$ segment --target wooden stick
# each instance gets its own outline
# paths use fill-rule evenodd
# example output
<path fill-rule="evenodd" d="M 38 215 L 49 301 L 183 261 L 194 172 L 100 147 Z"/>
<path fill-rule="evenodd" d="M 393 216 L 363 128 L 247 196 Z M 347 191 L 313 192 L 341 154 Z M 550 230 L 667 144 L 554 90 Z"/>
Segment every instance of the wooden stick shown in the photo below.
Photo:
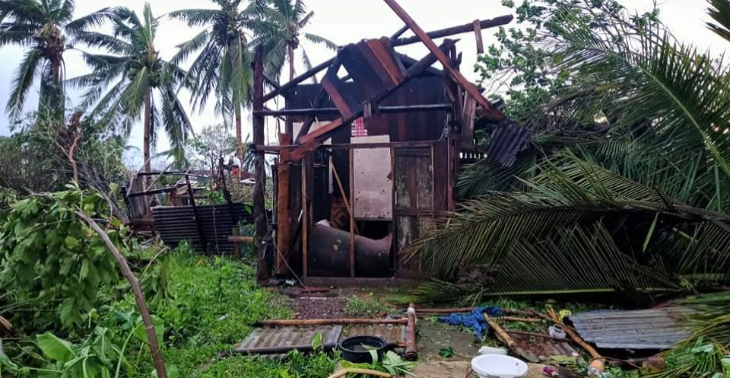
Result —
<path fill-rule="evenodd" d="M 344 188 L 337 170 L 333 162 L 331 154 L 330 157 L 330 166 L 332 167 L 333 175 L 335 179 L 341 194 L 343 196 L 343 200 L 346 206 L 348 214 L 353 214 L 353 210 L 350 206 L 349 197 L 345 192 Z M 355 225 L 355 230 L 356 234 L 359 234 L 359 230 L 357 229 L 357 225 Z"/>
<path fill-rule="evenodd" d="M 330 325 L 370 325 L 374 324 L 387 325 L 408 325 L 408 319 L 303 319 L 299 320 L 271 320 L 261 321 L 256 323 L 257 326 L 307 326 Z"/>
<path fill-rule="evenodd" d="M 254 243 L 255 239 L 254 237 L 233 235 L 228 237 L 228 241 L 232 243 L 241 244 L 250 243 Z"/>
<path fill-rule="evenodd" d="M 484 47 L 481 24 L 479 20 L 474 20 L 473 25 L 476 40 L 477 48 L 477 53 L 480 54 L 484 54 Z"/>
<path fill-rule="evenodd" d="M 354 278 L 356 273 L 355 264 L 356 259 L 355 256 L 355 216 L 354 211 L 355 201 L 354 168 L 354 150 L 349 150 L 349 190 L 350 194 L 349 199 L 351 211 L 349 215 L 349 255 L 350 273 L 350 277 Z"/>
<path fill-rule="evenodd" d="M 345 368 L 329 376 L 328 378 L 339 378 L 344 377 L 350 374 L 367 375 L 378 377 L 387 378 L 395 377 L 387 373 L 367 369 L 351 368 Z"/>
<path fill-rule="evenodd" d="M 557 324 L 561 325 L 566 333 L 568 334 L 575 343 L 579 345 L 589 353 L 594 360 L 604 360 L 604 358 L 598 353 L 594 347 L 584 341 L 577 333 L 573 328 L 569 326 L 564 324 L 559 318 L 555 311 L 549 308 L 548 313 L 551 319 Z"/>
<path fill-rule="evenodd" d="M 541 338 L 553 340 L 558 341 L 567 342 L 568 340 L 555 337 L 549 335 L 541 334 L 526 332 L 516 331 L 506 330 L 505 332 L 509 334 L 520 335 L 524 336 Z"/>
<path fill-rule="evenodd" d="M 167 373 L 163 358 L 158 342 L 154 324 L 152 319 L 139 282 L 129 266 L 127 260 L 121 253 L 111 240 L 106 232 L 92 219 L 79 209 L 75 212 L 78 217 L 86 223 L 98 234 L 117 261 L 119 267 L 123 275 L 127 280 L 132 288 L 136 303 L 145 328 L 148 343 L 156 373 L 158 378 L 167 378 Z"/>
<path fill-rule="evenodd" d="M 525 350 L 518 346 L 505 330 L 495 321 L 495 319 L 489 317 L 488 314 L 484 313 L 483 316 L 488 325 L 493 329 L 499 340 L 506 344 L 510 350 L 511 350 L 516 354 L 532 362 L 537 362 L 540 360 L 536 357 L 534 357 L 526 352 Z"/>
<path fill-rule="evenodd" d="M 418 354 L 416 338 L 417 336 L 417 316 L 416 311 L 412 303 L 408 310 L 408 315 L 406 337 L 406 350 L 404 356 L 406 360 L 410 360 L 412 361 L 418 359 Z"/>

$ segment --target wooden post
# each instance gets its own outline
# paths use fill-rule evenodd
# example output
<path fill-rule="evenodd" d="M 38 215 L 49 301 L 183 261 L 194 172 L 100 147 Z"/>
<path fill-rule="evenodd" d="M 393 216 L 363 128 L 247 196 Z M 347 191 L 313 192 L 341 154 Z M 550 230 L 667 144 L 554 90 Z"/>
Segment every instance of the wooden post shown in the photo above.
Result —
<path fill-rule="evenodd" d="M 278 178 L 277 183 L 277 205 L 276 209 L 277 217 L 277 246 L 278 247 L 276 272 L 281 275 L 287 273 L 287 267 L 286 263 L 290 257 L 291 231 L 291 225 L 289 197 L 290 180 L 291 164 L 289 158 L 290 151 L 286 149 L 280 152 L 280 162 L 277 173 Z M 288 145 L 292 143 L 292 134 L 287 133 L 279 134 L 279 145 Z"/>
<path fill-rule="evenodd" d="M 265 169 L 265 158 L 264 151 L 257 150 L 255 154 L 255 183 L 253 197 L 257 255 L 257 278 L 260 283 L 270 278 L 272 269 L 266 258 L 266 245 L 265 241 L 269 231 L 268 222 L 266 218 L 265 195 L 267 175 Z M 257 46 L 255 51 L 254 68 L 254 100 L 253 107 L 254 111 L 262 111 L 264 107 L 264 74 L 263 65 L 264 57 L 263 46 Z M 259 115 L 253 117 L 253 143 L 256 145 L 264 145 L 265 141 L 265 121 L 264 116 Z"/>
<path fill-rule="evenodd" d="M 473 22 L 476 41 L 477 47 L 477 53 L 480 54 L 484 54 L 484 46 L 482 32 L 481 23 L 478 19 Z"/>
<path fill-rule="evenodd" d="M 355 276 L 355 206 L 354 168 L 354 148 L 349 151 L 349 168 L 350 190 L 349 203 L 350 201 L 350 237 L 349 250 L 350 272 L 350 276 L 354 278 Z"/>
<path fill-rule="evenodd" d="M 309 208 L 308 185 L 307 179 L 308 177 L 307 160 L 306 156 L 302 161 L 301 175 L 302 221 L 302 256 L 303 276 L 304 278 L 308 277 L 308 266 L 309 238 L 309 233 L 310 229 L 309 224 Z"/>
<path fill-rule="evenodd" d="M 416 311 L 413 304 L 411 304 L 408 310 L 408 318 L 406 340 L 406 351 L 404 356 L 406 360 L 415 360 L 418 358 L 417 341 L 416 343 L 417 331 L 417 318 Z"/>
<path fill-rule="evenodd" d="M 198 230 L 200 241 L 202 245 L 204 254 L 208 254 L 208 246 L 207 239 L 205 235 L 203 225 L 202 225 L 196 204 L 194 195 L 194 191 L 190 182 L 189 175 L 185 173 L 185 178 L 188 192 L 190 199 L 190 204 L 193 210 L 196 225 Z M 214 209 L 213 217 L 217 216 Z"/>

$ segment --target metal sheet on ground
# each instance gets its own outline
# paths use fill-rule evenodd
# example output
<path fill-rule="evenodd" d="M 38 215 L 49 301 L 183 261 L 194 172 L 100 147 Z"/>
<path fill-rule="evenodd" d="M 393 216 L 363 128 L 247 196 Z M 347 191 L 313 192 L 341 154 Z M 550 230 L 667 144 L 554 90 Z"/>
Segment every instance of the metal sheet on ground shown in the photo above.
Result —
<path fill-rule="evenodd" d="M 688 338 L 692 333 L 681 319 L 692 313 L 692 310 L 684 308 L 665 308 L 659 309 L 628 311 L 598 311 L 583 313 L 571 316 L 570 319 L 581 337 L 588 342 L 595 344 L 598 348 L 613 349 L 644 349 L 657 350 L 666 349 Z"/>
<path fill-rule="evenodd" d="M 406 340 L 406 326 L 398 326 L 378 325 L 376 326 L 355 326 L 347 327 L 343 333 L 342 339 L 355 336 L 372 336 L 379 337 L 390 343 L 404 343 Z"/>
<path fill-rule="evenodd" d="M 293 327 L 259 328 L 255 329 L 236 349 L 236 353 L 251 354 L 282 354 L 292 350 L 307 351 L 312 350 L 312 343 L 314 339 L 318 334 L 322 334 L 322 346 L 326 349 L 331 349 L 337 346 L 339 340 L 342 333 L 342 326 L 318 326 L 314 327 Z"/>

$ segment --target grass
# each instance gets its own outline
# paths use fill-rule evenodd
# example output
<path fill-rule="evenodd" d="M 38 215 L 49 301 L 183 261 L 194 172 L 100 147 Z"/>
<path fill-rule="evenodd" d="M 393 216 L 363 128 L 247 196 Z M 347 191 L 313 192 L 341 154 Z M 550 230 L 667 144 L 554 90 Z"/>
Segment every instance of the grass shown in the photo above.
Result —
<path fill-rule="evenodd" d="M 373 292 L 364 297 L 358 296 L 349 297 L 345 308 L 345 312 L 348 316 L 358 318 L 374 318 L 379 317 L 384 314 L 388 314 L 394 310 L 386 305 L 381 303 L 375 298 Z"/>
<path fill-rule="evenodd" d="M 331 374 L 336 360 L 324 354 L 309 356 L 293 353 L 281 358 L 272 358 L 237 356 L 232 350 L 252 331 L 252 324 L 263 319 L 284 319 L 292 317 L 286 298 L 257 287 L 255 283 L 255 270 L 242 262 L 227 258 L 212 258 L 196 256 L 184 248 L 172 254 L 170 263 L 171 289 L 174 300 L 172 304 L 165 306 L 157 315 L 164 320 L 166 328 L 166 339 L 164 351 L 165 362 L 173 376 L 210 378 L 231 377 L 270 378 L 288 377 L 297 378 L 320 377 Z M 150 360 L 145 356 L 137 360 L 144 365 Z M 150 367 L 140 367 L 139 371 L 152 371 Z"/>

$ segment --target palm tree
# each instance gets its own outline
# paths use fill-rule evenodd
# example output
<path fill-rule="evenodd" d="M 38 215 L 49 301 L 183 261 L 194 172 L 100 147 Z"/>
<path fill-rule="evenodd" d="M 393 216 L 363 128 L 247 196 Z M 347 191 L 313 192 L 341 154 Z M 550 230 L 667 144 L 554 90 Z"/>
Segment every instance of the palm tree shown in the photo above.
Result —
<path fill-rule="evenodd" d="M 227 116 L 232 114 L 235 119 L 237 148 L 236 155 L 241 159 L 243 155 L 242 124 L 242 110 L 250 102 L 249 89 L 252 84 L 252 74 L 250 53 L 244 27 L 247 17 L 244 11 L 239 8 L 241 0 L 210 0 L 218 5 L 220 9 L 191 9 L 176 11 L 169 14 L 171 18 L 183 21 L 192 27 L 207 26 L 204 30 L 190 40 L 180 45 L 180 50 L 171 61 L 174 65 L 182 63 L 193 53 L 200 52 L 188 71 L 188 77 L 193 88 L 193 106 L 201 109 L 205 106 L 210 95 L 214 93 L 217 99 L 216 108 L 218 112 Z"/>
<path fill-rule="evenodd" d="M 75 6 L 74 0 L 5 0 L 0 3 L 0 47 L 11 44 L 29 48 L 15 76 L 12 91 L 5 110 L 14 118 L 22 114 L 27 94 L 37 77 L 41 76 L 41 105 L 52 104 L 57 113 L 63 114 L 64 104 L 63 86 L 64 64 L 63 54 L 69 47 L 67 39 L 72 40 L 88 28 L 98 26 L 113 16 L 110 10 L 105 8 L 73 21 Z"/>
<path fill-rule="evenodd" d="M 269 75 L 275 78 L 279 78 L 286 61 L 289 61 L 289 80 L 293 79 L 296 74 L 295 65 L 296 51 L 300 46 L 300 34 L 311 42 L 325 45 L 328 49 L 336 50 L 338 45 L 323 37 L 309 33 L 303 33 L 303 29 L 308 25 L 314 15 L 314 11 L 308 12 L 303 0 L 257 0 L 252 4 L 250 13 L 256 16 L 248 25 L 254 31 L 256 38 L 255 43 L 264 45 L 267 55 L 266 70 Z M 302 50 L 302 60 L 306 68 L 310 69 L 312 65 L 306 50 Z"/>
<path fill-rule="evenodd" d="M 482 267 L 494 281 L 468 289 L 476 294 L 503 295 L 520 293 L 593 292 L 613 291 L 622 292 L 680 291 L 688 287 L 730 282 L 730 193 L 724 189 L 730 186 L 730 98 L 729 70 L 689 46 L 678 43 L 659 24 L 630 35 L 621 24 L 592 27 L 577 17 L 568 1 L 566 12 L 552 21 L 550 30 L 563 38 L 554 51 L 561 57 L 554 69 L 573 79 L 568 86 L 552 93 L 545 103 L 525 115 L 527 127 L 536 127 L 532 151 L 518 158 L 522 160 L 510 168 L 490 166 L 488 162 L 480 163 L 461 178 L 462 193 L 481 195 L 463 203 L 462 210 L 442 221 L 436 229 L 414 244 L 411 251 L 435 277 L 452 281 L 465 274 L 464 267 Z M 465 287 L 429 285 L 419 293 L 430 298 L 463 295 Z M 599 134 L 585 124 L 600 118 L 605 126 Z M 569 118 L 571 122 L 554 119 L 558 115 Z"/>
<path fill-rule="evenodd" d="M 90 116 L 100 118 L 100 122 L 123 132 L 128 135 L 133 124 L 141 118 L 143 112 L 145 170 L 151 171 L 151 149 L 156 142 L 158 126 L 163 126 L 171 142 L 171 155 L 178 160 L 184 159 L 184 148 L 188 134 L 193 130 L 187 115 L 177 97 L 177 91 L 186 73 L 176 65 L 161 59 L 154 45 L 158 22 L 153 16 L 150 4 L 146 2 L 141 20 L 136 13 L 126 8 L 118 8 L 114 10 L 113 34 L 109 35 L 96 32 L 84 32 L 79 34 L 77 39 L 91 46 L 105 49 L 114 55 L 100 54 L 85 54 L 85 62 L 93 68 L 92 73 L 71 79 L 70 82 L 77 87 L 89 87 L 83 98 L 83 107 L 96 105 Z"/>

